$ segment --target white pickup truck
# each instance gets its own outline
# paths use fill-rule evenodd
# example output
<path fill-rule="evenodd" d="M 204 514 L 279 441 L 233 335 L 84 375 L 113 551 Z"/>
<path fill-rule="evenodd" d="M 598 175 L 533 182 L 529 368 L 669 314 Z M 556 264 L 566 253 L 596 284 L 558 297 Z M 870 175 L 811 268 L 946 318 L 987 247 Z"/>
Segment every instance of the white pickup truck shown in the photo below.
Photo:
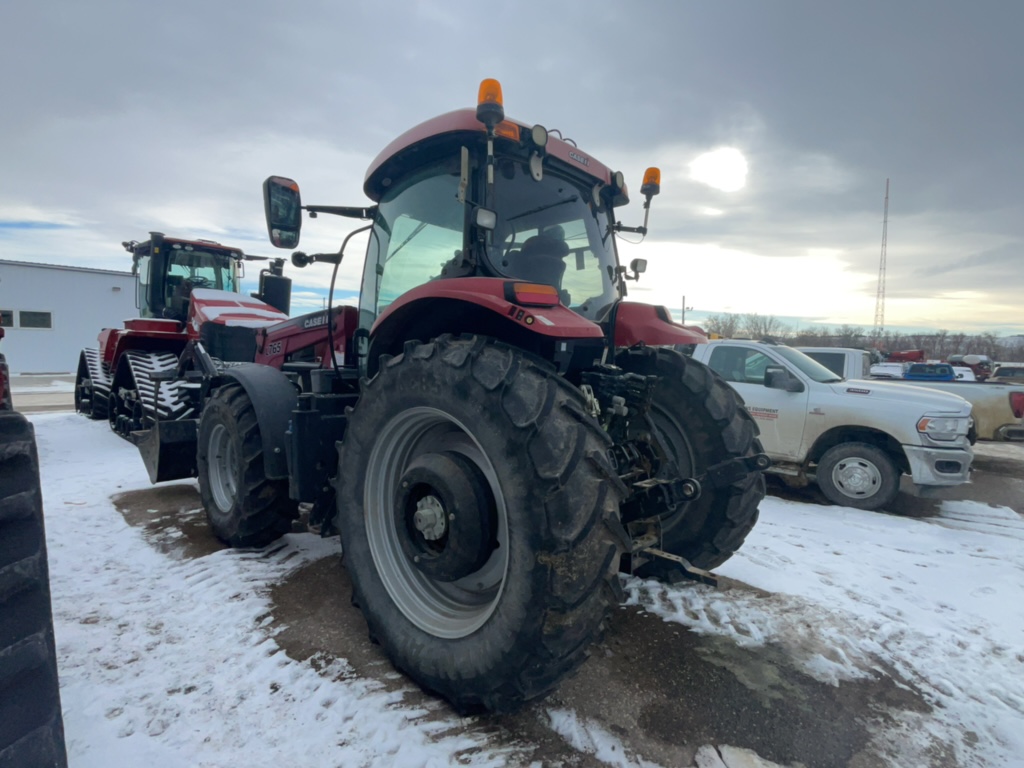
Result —
<path fill-rule="evenodd" d="M 765 342 L 738 340 L 716 340 L 694 347 L 693 357 L 719 373 L 741 396 L 760 428 L 762 446 L 774 463 L 770 471 L 780 474 L 788 484 L 799 487 L 813 480 L 832 503 L 871 510 L 886 507 L 899 492 L 901 475 L 909 474 L 915 494 L 927 496 L 942 488 L 967 482 L 973 455 L 967 436 L 972 406 L 960 397 L 880 381 L 846 380 L 792 347 Z"/>
<path fill-rule="evenodd" d="M 1024 441 L 1024 383 L 957 381 L 928 381 L 885 378 L 906 387 L 911 386 L 955 394 L 971 403 L 974 422 L 974 433 L 971 438 L 992 441 Z M 824 348 L 796 347 L 837 374 L 849 378 L 869 378 L 864 366 L 870 367 L 870 354 L 862 349 L 828 347 Z"/>

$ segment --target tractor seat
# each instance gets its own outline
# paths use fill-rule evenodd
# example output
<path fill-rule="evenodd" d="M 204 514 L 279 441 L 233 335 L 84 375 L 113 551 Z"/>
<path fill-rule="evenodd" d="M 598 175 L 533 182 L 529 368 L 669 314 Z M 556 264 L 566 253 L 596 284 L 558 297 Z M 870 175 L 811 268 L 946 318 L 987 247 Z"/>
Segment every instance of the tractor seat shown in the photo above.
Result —
<path fill-rule="evenodd" d="M 542 235 L 537 235 L 525 240 L 518 254 L 510 253 L 510 272 L 522 279 L 559 288 L 566 266 L 564 259 L 569 253 L 568 245 L 564 241 Z"/>

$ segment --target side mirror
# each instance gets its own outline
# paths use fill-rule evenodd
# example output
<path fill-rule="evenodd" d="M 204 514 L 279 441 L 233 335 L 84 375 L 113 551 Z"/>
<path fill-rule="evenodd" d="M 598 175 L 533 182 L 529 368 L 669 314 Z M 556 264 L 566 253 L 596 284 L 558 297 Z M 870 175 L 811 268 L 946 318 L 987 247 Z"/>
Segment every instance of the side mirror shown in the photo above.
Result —
<path fill-rule="evenodd" d="M 791 374 L 791 372 L 782 366 L 769 366 L 765 368 L 764 381 L 764 386 L 770 389 L 777 389 L 789 392 L 802 392 L 805 388 L 804 384 L 798 379 Z"/>
<path fill-rule="evenodd" d="M 277 248 L 294 248 L 299 244 L 302 215 L 302 208 L 299 188 L 296 182 L 285 177 L 271 176 L 264 181 L 263 188 L 265 215 L 270 241 Z"/>

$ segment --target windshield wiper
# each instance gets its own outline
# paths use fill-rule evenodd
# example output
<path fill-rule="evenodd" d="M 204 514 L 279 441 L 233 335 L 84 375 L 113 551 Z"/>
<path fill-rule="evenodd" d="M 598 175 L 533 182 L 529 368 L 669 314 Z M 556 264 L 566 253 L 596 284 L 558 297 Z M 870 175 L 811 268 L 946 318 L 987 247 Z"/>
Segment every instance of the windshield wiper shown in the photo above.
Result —
<path fill-rule="evenodd" d="M 417 226 L 403 242 L 388 256 L 388 261 L 392 258 L 414 238 L 427 226 L 426 222 L 420 222 Z"/>
<path fill-rule="evenodd" d="M 577 202 L 580 199 L 578 195 L 574 195 L 569 198 L 557 201 L 553 203 L 546 204 L 523 212 L 514 216 L 507 217 L 506 221 L 511 221 L 562 205 L 569 203 Z"/>

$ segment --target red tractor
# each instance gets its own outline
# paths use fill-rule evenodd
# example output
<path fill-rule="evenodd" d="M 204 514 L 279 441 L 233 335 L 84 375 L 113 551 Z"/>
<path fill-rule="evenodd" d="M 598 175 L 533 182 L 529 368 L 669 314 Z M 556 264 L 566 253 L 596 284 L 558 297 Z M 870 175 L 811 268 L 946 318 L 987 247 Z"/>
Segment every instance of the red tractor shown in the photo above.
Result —
<path fill-rule="evenodd" d="M 264 545 L 288 529 L 300 503 L 323 534 L 339 533 L 355 596 L 371 632 L 398 668 L 463 711 L 508 711 L 547 693 L 582 663 L 621 594 L 619 570 L 652 577 L 714 579 L 708 571 L 734 554 L 756 521 L 768 460 L 760 451 L 756 427 L 732 389 L 710 370 L 673 349 L 706 339 L 674 322 L 665 308 L 626 301 L 626 287 L 646 266 L 638 259 L 627 269 L 617 263 L 616 232 L 647 232 L 615 221 L 615 210 L 629 201 L 624 179 L 564 138 L 505 118 L 497 81 L 483 81 L 478 106 L 432 118 L 397 138 L 374 159 L 364 181 L 369 207 L 303 205 L 295 182 L 272 176 L 263 184 L 269 239 L 280 248 L 298 246 L 302 211 L 367 220 L 332 254 L 293 254 L 293 264 L 340 263 L 348 240 L 358 232 L 369 231 L 360 303 L 291 321 L 321 334 L 311 359 L 282 355 L 281 326 L 215 328 L 201 291 L 193 291 L 188 343 L 150 392 L 124 385 L 126 402 L 165 402 L 168 392 L 188 391 L 191 413 L 128 423 L 150 466 L 175 466 L 166 446 L 182 452 L 191 440 L 201 493 L 214 532 L 233 546 Z M 650 168 L 641 189 L 647 212 L 660 175 Z"/>
<path fill-rule="evenodd" d="M 275 344 L 282 352 L 276 356 L 262 355 L 259 362 L 281 364 L 278 358 L 311 360 L 324 353 L 326 344 L 322 327 L 313 333 L 288 317 L 291 280 L 282 275 L 284 259 L 267 260 L 211 241 L 176 239 L 152 231 L 148 240 L 123 242 L 123 246 L 132 256 L 140 317 L 126 320 L 123 328 L 102 329 L 97 348 L 84 349 L 80 355 L 75 386 L 75 409 L 95 419 L 108 419 L 114 432 L 137 443 L 156 426 L 166 432 L 161 445 L 163 455 L 144 453 L 153 482 L 195 475 L 195 442 L 188 429 L 202 408 L 204 394 L 193 361 L 199 358 L 211 372 L 213 361 L 253 360 L 257 334 L 274 325 Z M 251 298 L 240 295 L 242 262 L 249 260 L 268 261 L 268 267 L 260 272 L 259 291 Z M 174 435 L 186 450 L 180 451 L 172 444 Z"/>

